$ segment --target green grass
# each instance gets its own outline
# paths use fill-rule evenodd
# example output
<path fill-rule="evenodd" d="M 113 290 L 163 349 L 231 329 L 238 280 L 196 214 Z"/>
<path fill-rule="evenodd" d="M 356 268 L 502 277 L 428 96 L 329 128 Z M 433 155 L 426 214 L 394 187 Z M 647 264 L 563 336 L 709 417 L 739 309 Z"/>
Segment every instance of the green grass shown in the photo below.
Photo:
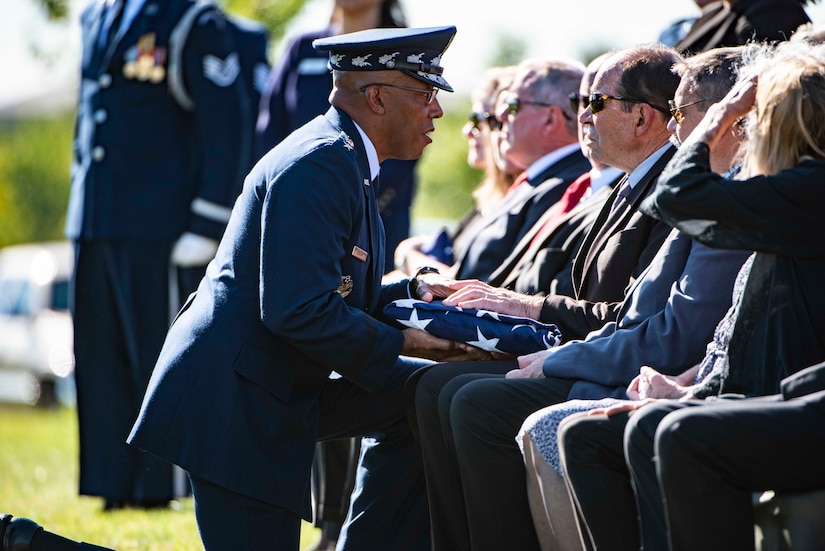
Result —
<path fill-rule="evenodd" d="M 111 548 L 120 551 L 170 551 L 202 549 L 194 518 L 192 498 L 181 500 L 179 508 L 159 511 L 125 510 L 107 513 L 101 511 L 102 499 L 77 495 L 78 461 L 77 424 L 74 409 L 64 408 L 50 410 L 23 406 L 0 405 L 0 512 L 31 519 L 50 531 L 71 539 Z M 320 536 L 310 523 L 302 523 L 302 549 L 310 546 Z"/>

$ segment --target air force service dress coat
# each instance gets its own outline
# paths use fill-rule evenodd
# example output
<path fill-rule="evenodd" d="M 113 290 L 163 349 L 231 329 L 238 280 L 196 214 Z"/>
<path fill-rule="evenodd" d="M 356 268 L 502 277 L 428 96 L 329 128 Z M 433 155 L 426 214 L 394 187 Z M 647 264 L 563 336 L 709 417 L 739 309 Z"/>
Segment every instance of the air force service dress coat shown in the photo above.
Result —
<path fill-rule="evenodd" d="M 241 65 L 223 16 L 213 9 L 204 11 L 193 23 L 184 44 L 171 38 L 182 17 L 195 3 L 190 0 L 140 0 L 127 2 L 110 40 L 98 40 L 105 15 L 105 2 L 93 2 L 82 14 L 83 39 L 82 78 L 73 148 L 72 183 L 66 226 L 69 239 L 175 239 L 185 231 L 219 239 L 231 207 L 249 168 L 252 127 L 248 96 L 239 75 Z M 173 87 L 184 86 L 194 105 L 186 109 L 176 98 Z"/>
<path fill-rule="evenodd" d="M 392 369 L 403 344 L 403 333 L 373 317 L 387 301 L 406 296 L 405 282 L 381 288 L 384 256 L 383 234 L 364 146 L 354 122 L 343 112 L 334 108 L 292 134 L 259 162 L 247 178 L 214 261 L 207 267 L 207 275 L 170 329 L 129 442 L 176 463 L 193 475 L 231 490 L 285 508 L 309 519 L 309 475 L 319 422 L 318 404 L 322 387 L 332 370 L 372 392 L 396 383 Z"/>
<path fill-rule="evenodd" d="M 286 47 L 279 62 L 275 65 L 265 85 L 260 102 L 256 126 L 255 152 L 258 159 L 293 131 L 329 108 L 329 95 L 332 88 L 332 76 L 328 66 L 328 53 L 313 49 L 312 41 L 332 36 L 335 31 L 329 27 L 323 30 L 305 33 L 294 38 Z M 385 260 L 384 270 L 388 272 L 394 268 L 392 253 L 400 242 L 410 235 L 410 211 L 416 186 L 416 172 L 417 160 L 387 159 L 381 165 L 381 184 L 378 191 L 379 211 L 385 228 L 387 249 L 390 253 Z"/>
<path fill-rule="evenodd" d="M 186 490 L 173 491 L 171 465 L 126 446 L 124 440 L 136 416 L 174 308 L 170 303 L 170 252 L 175 241 L 186 231 L 216 239 L 221 235 L 248 166 L 252 129 L 236 53 L 223 16 L 214 7 L 188 22 L 186 37 L 181 36 L 182 21 L 197 3 L 189 0 L 132 0 L 108 3 L 94 0 L 81 15 L 83 40 L 82 73 L 71 168 L 71 188 L 65 231 L 76 247 L 72 292 L 80 445 L 80 493 L 105 497 L 111 507 L 123 502 L 138 505 L 162 504 Z M 192 106 L 182 105 L 174 90 L 186 89 Z"/>

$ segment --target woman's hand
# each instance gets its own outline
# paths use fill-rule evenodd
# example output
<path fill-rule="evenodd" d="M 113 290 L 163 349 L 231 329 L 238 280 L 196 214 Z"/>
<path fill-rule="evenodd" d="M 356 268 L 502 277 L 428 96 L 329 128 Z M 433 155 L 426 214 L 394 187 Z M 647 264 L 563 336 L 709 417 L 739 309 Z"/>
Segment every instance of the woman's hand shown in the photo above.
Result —
<path fill-rule="evenodd" d="M 712 148 L 725 132 L 732 129 L 737 122 L 751 112 L 755 105 L 758 77 L 754 75 L 738 82 L 723 99 L 710 107 L 701 122 L 685 141 L 685 143 L 704 142 Z"/>
<path fill-rule="evenodd" d="M 648 398 L 661 399 L 677 399 L 685 396 L 688 392 L 687 388 L 679 384 L 679 378 L 664 375 L 649 366 L 643 366 L 640 370 L 640 374 L 635 378 L 631 382 L 626 391 L 627 396 L 632 400 L 643 400 Z"/>

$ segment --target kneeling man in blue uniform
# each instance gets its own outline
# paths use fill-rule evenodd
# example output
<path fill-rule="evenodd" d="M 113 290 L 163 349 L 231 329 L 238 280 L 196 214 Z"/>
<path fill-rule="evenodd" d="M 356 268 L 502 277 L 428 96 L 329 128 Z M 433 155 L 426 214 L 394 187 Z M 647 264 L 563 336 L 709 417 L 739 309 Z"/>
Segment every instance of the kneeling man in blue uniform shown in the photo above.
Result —
<path fill-rule="evenodd" d="M 417 449 L 398 406 L 404 381 L 412 371 L 434 360 L 465 353 L 465 346 L 413 329 L 400 330 L 380 320 L 382 305 L 416 291 L 415 280 L 381 287 L 384 264 L 384 233 L 376 202 L 379 163 L 387 159 L 417 159 L 431 140 L 434 119 L 444 115 L 435 94 L 440 90 L 453 91 L 441 75 L 440 58 L 455 34 L 454 26 L 422 29 L 376 29 L 317 40 L 313 46 L 329 53 L 334 82 L 330 110 L 294 132 L 260 161 L 246 179 L 217 252 L 195 294 L 187 301 L 168 333 L 129 442 L 183 467 L 190 475 L 200 536 L 207 550 L 299 550 L 300 518 L 310 519 L 310 469 L 316 440 L 349 436 L 366 436 L 351 511 L 337 549 L 429 549 L 429 524 L 424 480 Z"/>

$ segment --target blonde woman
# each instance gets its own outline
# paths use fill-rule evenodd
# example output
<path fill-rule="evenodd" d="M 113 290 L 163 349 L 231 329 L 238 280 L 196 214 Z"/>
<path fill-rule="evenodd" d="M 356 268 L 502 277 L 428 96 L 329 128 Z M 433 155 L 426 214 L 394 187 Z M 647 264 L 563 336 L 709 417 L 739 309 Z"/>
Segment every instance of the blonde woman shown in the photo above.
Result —
<path fill-rule="evenodd" d="M 442 230 L 438 235 L 413 236 L 401 242 L 395 252 L 395 267 L 405 274 L 414 274 L 417 268 L 424 265 L 436 267 L 443 273 L 449 273 L 454 258 L 460 257 L 465 241 L 472 235 L 474 222 L 482 217 L 503 198 L 515 178 L 518 169 L 511 170 L 498 160 L 502 157 L 498 152 L 500 145 L 499 131 L 502 124 L 494 115 L 497 98 L 502 91 L 508 88 L 515 74 L 515 66 L 489 68 L 483 80 L 471 93 L 471 112 L 462 132 L 468 142 L 467 162 L 470 167 L 485 170 L 484 179 L 473 192 L 475 206 L 459 222 L 453 231 Z"/>

